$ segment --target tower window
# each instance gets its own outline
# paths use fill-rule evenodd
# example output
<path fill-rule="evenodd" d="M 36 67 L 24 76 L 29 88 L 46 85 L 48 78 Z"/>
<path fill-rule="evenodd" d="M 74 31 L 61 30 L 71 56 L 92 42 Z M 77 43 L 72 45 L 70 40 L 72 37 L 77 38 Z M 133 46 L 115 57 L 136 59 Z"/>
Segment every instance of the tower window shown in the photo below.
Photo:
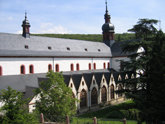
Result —
<path fill-rule="evenodd" d="M 28 45 L 25 45 L 25 49 L 29 49 Z"/>
<path fill-rule="evenodd" d="M 88 51 L 87 47 L 86 49 L 85 47 L 85 51 Z"/>
<path fill-rule="evenodd" d="M 99 52 L 102 50 L 98 49 Z"/>

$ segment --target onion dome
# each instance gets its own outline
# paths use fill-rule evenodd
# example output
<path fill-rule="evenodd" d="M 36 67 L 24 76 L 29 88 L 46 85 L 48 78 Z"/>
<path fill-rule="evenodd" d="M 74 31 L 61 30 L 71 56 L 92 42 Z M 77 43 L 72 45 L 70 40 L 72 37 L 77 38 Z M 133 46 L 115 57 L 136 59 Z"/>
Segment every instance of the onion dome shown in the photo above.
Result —
<path fill-rule="evenodd" d="M 114 26 L 112 23 L 104 23 L 102 27 L 103 32 L 114 32 L 115 27 Z"/>
<path fill-rule="evenodd" d="M 27 13 L 25 11 L 25 19 L 22 23 L 24 24 L 21 25 L 30 25 L 29 21 L 27 19 Z"/>

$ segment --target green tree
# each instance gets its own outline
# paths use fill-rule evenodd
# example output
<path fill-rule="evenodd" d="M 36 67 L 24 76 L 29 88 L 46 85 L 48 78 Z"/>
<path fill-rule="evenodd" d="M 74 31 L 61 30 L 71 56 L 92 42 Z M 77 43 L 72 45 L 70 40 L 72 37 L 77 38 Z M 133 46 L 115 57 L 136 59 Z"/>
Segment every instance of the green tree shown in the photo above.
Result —
<path fill-rule="evenodd" d="M 1 109 L 0 108 L 1 112 L 2 113 L 5 115 L 1 116 L 0 123 L 7 124 L 26 124 L 37 123 L 37 121 L 35 117 L 31 114 L 28 113 L 28 111 L 25 106 L 27 105 L 27 100 L 22 100 L 23 96 L 24 95 L 20 92 L 16 92 L 18 91 L 14 90 L 10 87 L 8 87 L 7 90 L 1 90 L 0 97 L 1 102 L 3 102 L 3 105 Z"/>
<path fill-rule="evenodd" d="M 37 88 L 35 91 L 36 96 L 37 94 L 40 95 L 40 100 L 36 102 L 36 107 L 39 111 L 41 113 L 48 116 L 48 117 L 55 116 L 60 116 L 64 117 L 68 115 L 70 117 L 71 117 L 76 114 L 76 109 L 75 102 L 78 100 L 74 98 L 72 98 L 72 91 L 70 87 L 66 87 L 68 86 L 64 83 L 64 79 L 62 73 L 55 73 L 52 71 L 51 71 L 47 73 L 46 77 L 48 77 L 47 81 L 44 81 L 40 82 L 40 88 Z M 50 118 L 49 118 L 50 120 L 52 119 Z"/>
<path fill-rule="evenodd" d="M 149 124 L 161 123 L 162 120 L 164 120 L 165 110 L 164 108 L 165 104 L 165 98 L 164 94 L 165 84 L 164 78 L 165 70 L 165 38 L 162 31 L 158 31 L 154 33 L 152 29 L 157 29 L 148 24 L 147 26 L 148 22 L 152 22 L 154 20 L 147 20 L 146 24 L 142 21 L 143 22 L 138 22 L 138 25 L 145 25 L 145 29 L 143 26 L 141 31 L 139 27 L 139 32 L 137 31 L 134 33 L 139 34 L 143 34 L 140 36 L 143 36 L 141 40 L 137 40 L 131 41 L 124 45 L 123 48 L 123 52 L 132 52 L 133 54 L 129 56 L 130 60 L 131 61 L 121 61 L 124 68 L 120 71 L 123 73 L 130 72 L 135 74 L 137 78 L 125 80 L 122 83 L 128 87 L 130 88 L 128 89 L 123 90 L 128 98 L 129 98 L 133 99 L 136 104 L 136 107 L 139 111 L 139 118 L 138 123 L 140 124 L 144 121 Z M 133 53 L 139 48 L 141 47 L 145 50 L 144 51 L 139 53 Z M 132 28 L 135 29 L 136 25 Z M 142 19 L 140 20 L 144 20 L 146 19 Z M 151 26 L 152 28 L 149 27 Z"/>
<path fill-rule="evenodd" d="M 144 38 L 144 40 L 148 40 L 149 37 L 153 35 L 157 32 L 157 29 L 154 27 L 155 26 L 153 25 L 158 23 L 158 20 L 153 19 L 149 19 L 143 18 L 145 19 L 139 19 L 139 20 L 136 25 L 135 24 L 133 28 L 128 30 L 130 32 L 134 32 L 137 40 L 139 38 Z"/>

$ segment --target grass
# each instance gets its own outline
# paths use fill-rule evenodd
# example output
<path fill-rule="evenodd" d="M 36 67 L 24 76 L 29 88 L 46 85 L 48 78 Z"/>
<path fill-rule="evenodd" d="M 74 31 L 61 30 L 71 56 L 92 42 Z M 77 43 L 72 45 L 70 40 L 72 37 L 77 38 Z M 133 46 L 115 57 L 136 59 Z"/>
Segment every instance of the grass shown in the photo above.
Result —
<path fill-rule="evenodd" d="M 93 120 L 94 117 L 97 117 L 97 120 L 98 124 L 122 124 L 124 123 L 120 121 L 124 118 L 122 116 L 116 119 L 111 118 L 111 119 L 108 118 L 107 120 L 106 115 L 107 117 L 108 113 L 114 111 L 127 110 L 135 107 L 135 105 L 133 101 L 127 101 L 127 102 L 112 106 L 105 108 L 102 109 L 94 112 L 89 112 L 78 116 L 73 118 L 73 120 L 71 124 L 93 124 L 94 121 Z M 127 120 L 127 124 L 137 124 L 137 121 L 135 120 Z M 143 124 L 145 124 L 144 122 Z"/>
<path fill-rule="evenodd" d="M 93 118 L 84 118 L 77 117 L 73 118 L 73 121 L 69 124 L 93 124 L 94 122 Z M 123 122 L 121 122 L 121 119 L 110 119 L 98 118 L 97 120 L 97 124 L 123 124 Z M 134 120 L 129 120 L 128 119 L 127 124 L 136 124 L 138 123 Z"/>
<path fill-rule="evenodd" d="M 116 105 L 106 108 L 93 112 L 86 113 L 82 115 L 78 116 L 79 117 L 85 117 L 83 118 L 89 117 L 93 118 L 94 117 L 101 118 L 105 118 L 109 112 L 115 111 L 126 110 L 133 108 L 134 108 L 135 105 L 133 101 L 127 101 L 127 102 Z"/>

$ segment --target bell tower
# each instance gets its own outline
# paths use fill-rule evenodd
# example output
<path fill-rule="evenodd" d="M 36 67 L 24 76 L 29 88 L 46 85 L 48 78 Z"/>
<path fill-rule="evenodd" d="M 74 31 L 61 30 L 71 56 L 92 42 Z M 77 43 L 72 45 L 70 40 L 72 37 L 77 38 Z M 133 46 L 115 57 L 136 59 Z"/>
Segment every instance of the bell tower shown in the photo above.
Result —
<path fill-rule="evenodd" d="M 30 24 L 28 20 L 27 19 L 27 13 L 25 11 L 25 19 L 22 23 L 23 31 L 22 36 L 24 36 L 26 38 L 30 38 L 30 29 L 29 31 L 30 27 Z"/>
<path fill-rule="evenodd" d="M 110 47 L 111 47 L 115 40 L 114 35 L 115 32 L 114 31 L 115 27 L 114 26 L 111 22 L 110 20 L 111 18 L 109 13 L 108 12 L 107 1 L 105 2 L 106 6 L 106 9 L 104 17 L 105 21 L 105 22 L 102 27 L 103 35 L 103 39 L 104 43 Z"/>

